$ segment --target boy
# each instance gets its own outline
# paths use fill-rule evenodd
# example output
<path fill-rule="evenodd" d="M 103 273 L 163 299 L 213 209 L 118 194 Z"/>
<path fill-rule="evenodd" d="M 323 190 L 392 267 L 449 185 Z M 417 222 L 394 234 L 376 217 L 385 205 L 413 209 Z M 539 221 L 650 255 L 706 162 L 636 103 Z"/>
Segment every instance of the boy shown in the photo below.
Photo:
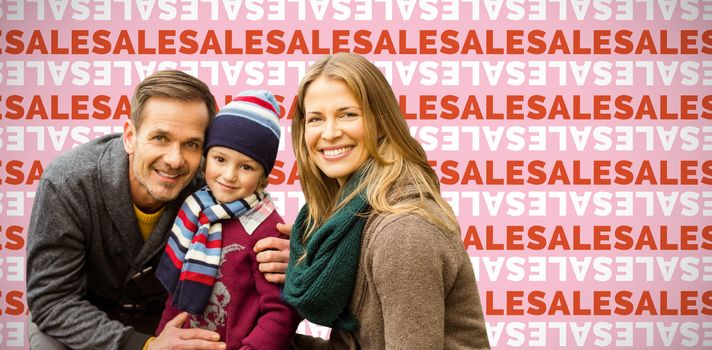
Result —
<path fill-rule="evenodd" d="M 207 185 L 187 198 L 177 216 L 165 251 L 158 266 L 156 274 L 168 291 L 169 295 L 157 333 L 161 332 L 169 320 L 182 311 L 191 313 L 185 326 L 204 328 L 218 332 L 229 349 L 286 349 L 300 320 L 296 312 L 282 302 L 279 287 L 268 282 L 258 268 L 253 246 L 261 238 L 281 235 L 275 228 L 277 222 L 283 222 L 265 189 L 268 176 L 275 162 L 280 137 L 279 120 L 279 107 L 273 95 L 266 91 L 244 91 L 219 112 L 207 132 L 206 143 L 205 178 Z"/>

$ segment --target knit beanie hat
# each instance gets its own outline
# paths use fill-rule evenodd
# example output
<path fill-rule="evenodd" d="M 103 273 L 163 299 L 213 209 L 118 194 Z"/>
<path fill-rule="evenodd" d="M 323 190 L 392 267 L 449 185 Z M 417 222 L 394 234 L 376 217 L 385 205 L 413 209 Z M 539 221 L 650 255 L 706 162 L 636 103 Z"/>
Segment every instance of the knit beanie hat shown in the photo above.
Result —
<path fill-rule="evenodd" d="M 268 90 L 250 90 L 242 92 L 223 108 L 217 114 L 208 130 L 204 152 L 208 152 L 211 147 L 220 146 L 226 147 L 247 155 L 262 165 L 266 176 L 271 172 L 277 155 L 280 137 L 279 118 L 280 109 L 275 98 Z"/>

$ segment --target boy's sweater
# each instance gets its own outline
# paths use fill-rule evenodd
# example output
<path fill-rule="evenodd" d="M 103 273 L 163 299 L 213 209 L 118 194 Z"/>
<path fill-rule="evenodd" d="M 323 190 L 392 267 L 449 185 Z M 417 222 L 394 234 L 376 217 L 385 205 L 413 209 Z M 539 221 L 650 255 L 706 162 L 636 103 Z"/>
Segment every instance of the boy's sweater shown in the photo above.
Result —
<path fill-rule="evenodd" d="M 209 329 L 218 332 L 229 349 L 286 349 L 301 319 L 296 311 L 282 301 L 280 285 L 270 283 L 265 278 L 263 273 L 259 271 L 253 247 L 258 240 L 271 236 L 276 237 L 281 235 L 276 229 L 276 224 L 284 221 L 274 209 L 257 227 L 251 228 L 255 223 L 253 214 L 260 210 L 259 206 L 242 217 L 243 222 L 247 223 L 248 229 L 237 219 L 222 221 L 223 231 L 221 261 L 215 286 L 209 301 L 202 315 L 190 315 L 184 327 Z M 158 335 L 167 323 L 181 311 L 171 306 L 172 299 L 169 295 L 161 321 L 156 332 Z M 248 230 L 255 230 L 249 235 Z"/>

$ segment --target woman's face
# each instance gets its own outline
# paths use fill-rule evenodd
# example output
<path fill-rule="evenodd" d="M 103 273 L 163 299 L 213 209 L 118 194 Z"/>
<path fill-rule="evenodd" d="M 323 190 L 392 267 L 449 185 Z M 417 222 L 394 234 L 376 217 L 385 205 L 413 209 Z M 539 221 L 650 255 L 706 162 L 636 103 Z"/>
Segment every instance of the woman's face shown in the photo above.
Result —
<path fill-rule="evenodd" d="M 335 178 L 342 186 L 348 177 L 359 169 L 369 157 L 364 143 L 365 131 L 363 113 L 358 103 L 345 84 L 339 81 L 321 77 L 311 83 L 305 94 L 304 100 L 305 120 L 304 138 L 310 157 L 324 174 L 330 178 Z"/>

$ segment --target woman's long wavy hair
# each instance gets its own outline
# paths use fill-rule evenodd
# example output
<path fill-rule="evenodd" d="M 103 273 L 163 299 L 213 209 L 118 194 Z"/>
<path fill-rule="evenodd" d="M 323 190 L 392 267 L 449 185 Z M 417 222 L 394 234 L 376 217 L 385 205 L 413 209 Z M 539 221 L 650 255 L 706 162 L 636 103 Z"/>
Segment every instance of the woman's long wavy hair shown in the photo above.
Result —
<path fill-rule="evenodd" d="M 386 79 L 377 67 L 361 56 L 350 53 L 338 53 L 320 59 L 309 68 L 299 85 L 297 106 L 293 115 L 292 130 L 292 141 L 299 171 L 300 181 L 309 210 L 306 240 L 315 228 L 319 227 L 336 211 L 354 195 L 365 190 L 366 198 L 374 212 L 395 214 L 414 213 L 429 220 L 447 231 L 459 232 L 457 221 L 450 207 L 440 194 L 439 182 L 436 174 L 427 161 L 426 154 L 421 146 L 409 133 L 408 127 L 400 112 L 396 97 Z M 357 101 L 363 113 L 365 132 L 365 147 L 370 157 L 364 165 L 365 174 L 356 190 L 338 204 L 341 195 L 338 180 L 327 177 L 310 158 L 304 136 L 305 130 L 305 117 L 304 98 L 310 84 L 321 77 L 344 83 Z M 442 209 L 440 215 L 425 210 L 424 202 L 430 198 Z M 399 191 L 406 187 L 415 189 L 417 193 L 404 199 Z"/>

